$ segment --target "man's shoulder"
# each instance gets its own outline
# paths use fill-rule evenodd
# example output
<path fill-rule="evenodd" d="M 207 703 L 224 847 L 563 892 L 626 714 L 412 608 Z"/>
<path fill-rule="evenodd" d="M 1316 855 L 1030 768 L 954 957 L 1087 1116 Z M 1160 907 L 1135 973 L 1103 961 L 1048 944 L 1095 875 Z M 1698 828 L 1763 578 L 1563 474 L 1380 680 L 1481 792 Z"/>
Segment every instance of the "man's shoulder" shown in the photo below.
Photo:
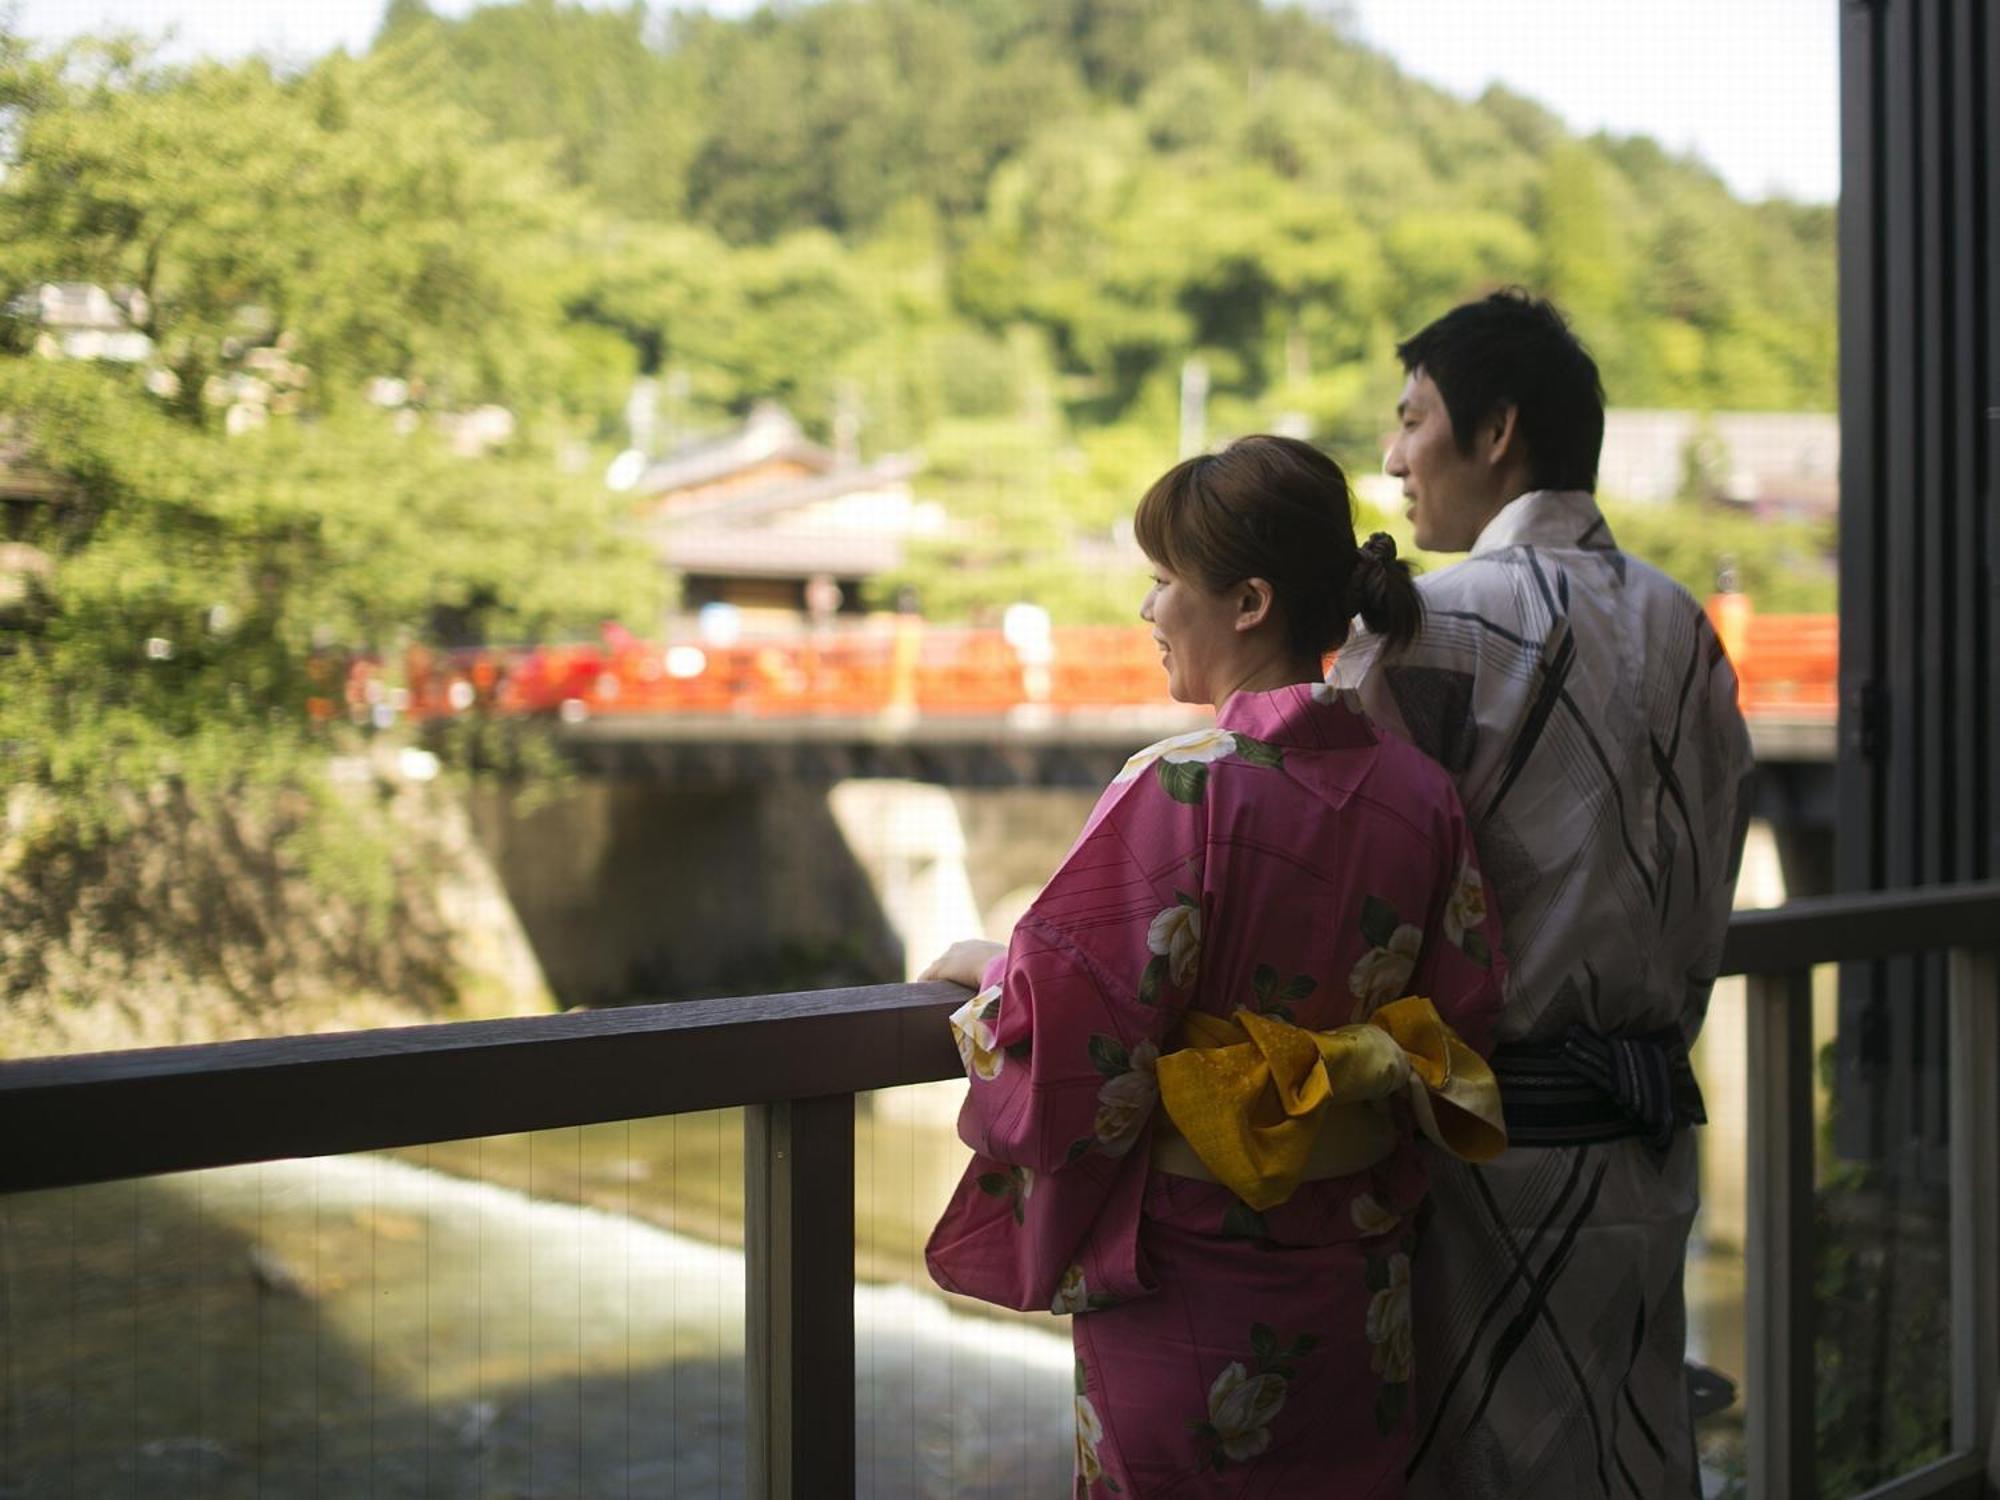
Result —
<path fill-rule="evenodd" d="M 1419 577 L 1417 583 L 1426 616 L 1417 639 L 1420 647 L 1438 648 L 1451 641 L 1470 642 L 1470 633 L 1498 633 L 1513 639 L 1528 631 L 1532 582 L 1524 572 L 1525 558 L 1515 549 L 1467 557 Z"/>
<path fill-rule="evenodd" d="M 1705 613 L 1701 604 L 1684 585 L 1654 565 L 1631 553 L 1620 552 L 1625 575 L 1625 587 L 1639 597 L 1643 597 L 1649 608 L 1700 615 Z"/>
<path fill-rule="evenodd" d="M 1447 609 L 1484 606 L 1503 607 L 1510 601 L 1526 601 L 1537 568 L 1546 578 L 1557 568 L 1570 575 L 1572 589 L 1578 582 L 1622 591 L 1643 602 L 1650 609 L 1702 614 L 1702 606 L 1682 584 L 1646 560 L 1623 549 L 1548 547 L 1523 542 L 1460 559 L 1417 578 L 1418 587 L 1426 607 Z"/>
<path fill-rule="evenodd" d="M 1516 573 L 1524 562 L 1517 547 L 1462 557 L 1418 576 L 1415 581 L 1426 608 L 1457 607 L 1487 601 L 1511 600 L 1517 592 Z"/>

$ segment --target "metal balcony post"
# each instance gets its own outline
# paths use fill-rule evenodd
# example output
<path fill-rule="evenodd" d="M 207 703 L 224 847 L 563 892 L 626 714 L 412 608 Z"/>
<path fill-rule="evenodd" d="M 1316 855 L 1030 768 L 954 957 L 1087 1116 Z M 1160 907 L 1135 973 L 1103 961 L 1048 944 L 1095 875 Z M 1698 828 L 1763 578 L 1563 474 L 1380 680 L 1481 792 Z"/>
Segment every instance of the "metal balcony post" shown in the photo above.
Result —
<path fill-rule="evenodd" d="M 854 1095 L 846 1093 L 754 1105 L 745 1109 L 746 1368 L 748 1427 L 748 1494 L 751 1500 L 851 1500 L 855 1493 L 854 1190 Z"/>
<path fill-rule="evenodd" d="M 1952 1448 L 1983 1454 L 1993 1442 L 1996 1402 L 2000 1400 L 2000 963 L 1992 952 L 1955 947 L 1949 958 L 1951 1282 L 1953 1380 Z"/>
<path fill-rule="evenodd" d="M 1746 1072 L 1752 1089 L 1748 1118 L 1746 1334 L 1747 1394 L 1746 1431 L 1751 1496 L 1780 1500 L 1815 1492 L 1813 1199 L 1815 1172 L 1812 1102 L 1811 969 L 1798 969 L 1778 974 L 1751 974 L 1747 980 Z"/>

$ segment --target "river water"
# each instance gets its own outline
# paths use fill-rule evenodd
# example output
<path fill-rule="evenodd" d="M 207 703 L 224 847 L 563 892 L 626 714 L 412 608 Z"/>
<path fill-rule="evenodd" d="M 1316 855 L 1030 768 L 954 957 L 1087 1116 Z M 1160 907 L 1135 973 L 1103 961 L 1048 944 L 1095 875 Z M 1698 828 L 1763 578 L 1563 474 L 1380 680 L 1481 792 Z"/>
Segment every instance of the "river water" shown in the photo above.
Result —
<path fill-rule="evenodd" d="M 0 1200 L 0 1500 L 47 1496 L 350 1497 L 724 1497 L 741 1494 L 744 1454 L 742 1254 L 605 1208 L 548 1200 L 383 1156 L 276 1163 Z M 885 1499 L 1063 1494 L 1070 1474 L 1072 1361 L 1060 1323 L 1000 1320 L 957 1309 L 909 1284 L 863 1284 L 855 1295 L 860 1493 Z M 1733 1322 L 1726 1265 L 1707 1306 L 1696 1296 L 1697 1337 Z M 906 1182 L 883 1181 L 875 1189 L 896 1197 Z"/>
<path fill-rule="evenodd" d="M 720 1497 L 741 1494 L 744 1450 L 742 1254 L 596 1208 L 543 1201 L 382 1156 L 279 1163 L 3 1200 L 0 1306 L 0 1497 L 38 1496 Z M 861 1492 L 886 1497 L 1057 1494 L 1068 1484 L 1071 1443 L 1071 1350 L 1061 1332 L 971 1316 L 907 1286 L 863 1286 L 856 1291 L 857 1371 L 827 1374 L 859 1384 Z"/>

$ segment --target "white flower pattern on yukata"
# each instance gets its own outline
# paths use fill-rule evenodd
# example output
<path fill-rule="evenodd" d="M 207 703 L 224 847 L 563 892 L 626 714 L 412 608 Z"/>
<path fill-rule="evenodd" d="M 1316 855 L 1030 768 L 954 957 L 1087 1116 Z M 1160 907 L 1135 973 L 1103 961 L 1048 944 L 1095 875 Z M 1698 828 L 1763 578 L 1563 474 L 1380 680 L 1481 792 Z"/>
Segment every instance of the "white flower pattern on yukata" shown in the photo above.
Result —
<path fill-rule="evenodd" d="M 1150 1118 L 1158 1098 L 1157 1067 L 1159 1049 L 1150 1039 L 1129 1051 L 1126 1069 L 1107 1079 L 1100 1088 L 1093 1129 L 1098 1145 L 1108 1156 L 1121 1157 L 1129 1150 Z"/>
<path fill-rule="evenodd" d="M 1086 1369 L 1079 1358 L 1074 1365 L 1074 1405 L 1076 1440 L 1076 1475 L 1081 1490 L 1095 1484 L 1104 1476 L 1098 1448 L 1104 1437 L 1103 1423 L 1086 1393 Z"/>
<path fill-rule="evenodd" d="M 1221 1371 L 1209 1389 L 1207 1418 L 1189 1423 L 1189 1430 L 1205 1448 L 1204 1463 L 1209 1469 L 1219 1471 L 1232 1461 L 1243 1462 L 1265 1452 L 1272 1441 L 1270 1426 L 1284 1406 L 1291 1382 L 1297 1374 L 1298 1362 L 1308 1356 L 1318 1343 L 1316 1336 L 1302 1333 L 1285 1342 L 1271 1326 L 1257 1322 L 1249 1329 L 1252 1363 L 1233 1361 Z"/>
<path fill-rule="evenodd" d="M 1283 1376 L 1269 1371 L 1252 1377 L 1241 1361 L 1229 1363 L 1212 1385 L 1208 1397 L 1208 1421 L 1221 1456 L 1240 1462 L 1264 1452 L 1270 1442 L 1269 1424 L 1284 1406 L 1288 1384 Z"/>
<path fill-rule="evenodd" d="M 1175 904 L 1160 911 L 1148 926 L 1147 945 L 1150 953 L 1167 959 L 1168 977 L 1174 986 L 1184 990 L 1191 986 L 1198 973 L 1201 950 L 1201 913 L 1199 905 L 1190 900 L 1177 900 Z"/>
<path fill-rule="evenodd" d="M 1371 1367 L 1387 1384 L 1399 1384 L 1409 1381 L 1414 1362 L 1409 1256 L 1399 1252 L 1386 1257 L 1386 1284 L 1375 1291 L 1367 1311 L 1366 1334 L 1373 1347 Z"/>
<path fill-rule="evenodd" d="M 1461 866 L 1453 891 L 1444 909 L 1444 929 L 1447 940 L 1455 945 L 1463 945 L 1468 932 L 1477 933 L 1486 920 L 1487 912 L 1484 888 L 1479 872 L 1468 863 Z"/>
<path fill-rule="evenodd" d="M 998 1019 L 1002 990 L 997 984 L 971 997 L 951 1014 L 949 1021 L 962 1060 L 969 1074 L 982 1081 L 992 1081 L 1004 1070 L 1005 1054 L 998 1046 L 995 1025 Z"/>
<path fill-rule="evenodd" d="M 1077 1440 L 1077 1470 L 1086 1485 L 1095 1484 L 1102 1476 L 1102 1468 L 1097 1447 L 1103 1437 L 1102 1423 L 1088 1397 L 1080 1392 L 1075 1398 L 1075 1413 Z"/>
<path fill-rule="evenodd" d="M 1355 1196 L 1350 1205 L 1350 1218 L 1357 1229 L 1366 1236 L 1373 1237 L 1388 1233 L 1401 1223 L 1400 1216 L 1385 1206 L 1371 1193 L 1363 1191 Z"/>
<path fill-rule="evenodd" d="M 1033 1192 L 1035 1174 L 1031 1168 L 1010 1164 L 1002 1171 L 981 1172 L 976 1179 L 976 1185 L 983 1194 L 1006 1201 L 1015 1225 L 1025 1224 L 1026 1205 Z"/>
<path fill-rule="evenodd" d="M 1403 996 L 1421 952 L 1423 938 L 1421 930 L 1413 925 L 1404 924 L 1395 928 L 1386 945 L 1373 948 L 1358 961 L 1350 977 L 1350 989 L 1358 1003 L 1354 1015 L 1355 1020 L 1362 1020 L 1384 1005 Z"/>
<path fill-rule="evenodd" d="M 1134 754 L 1114 779 L 1114 784 L 1132 781 L 1156 762 L 1171 764 L 1206 764 L 1236 752 L 1236 737 L 1231 732 L 1215 728 L 1207 728 L 1162 740 Z"/>
<path fill-rule="evenodd" d="M 1057 1315 L 1066 1315 L 1086 1311 L 1089 1305 L 1089 1296 L 1083 1269 L 1080 1264 L 1071 1264 L 1065 1272 L 1051 1303 L 1050 1313 Z"/>

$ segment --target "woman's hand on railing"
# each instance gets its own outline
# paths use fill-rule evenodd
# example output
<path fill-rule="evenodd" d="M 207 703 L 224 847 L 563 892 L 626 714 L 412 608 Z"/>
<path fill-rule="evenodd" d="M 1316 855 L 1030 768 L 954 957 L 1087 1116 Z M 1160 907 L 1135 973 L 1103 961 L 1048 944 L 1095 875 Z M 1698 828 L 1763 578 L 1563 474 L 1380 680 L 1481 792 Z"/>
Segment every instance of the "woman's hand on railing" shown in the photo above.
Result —
<path fill-rule="evenodd" d="M 1005 952 L 1004 945 L 990 940 L 970 939 L 955 942 L 917 977 L 922 981 L 944 981 L 956 983 L 975 989 L 980 987 L 984 971 L 989 961 Z"/>

